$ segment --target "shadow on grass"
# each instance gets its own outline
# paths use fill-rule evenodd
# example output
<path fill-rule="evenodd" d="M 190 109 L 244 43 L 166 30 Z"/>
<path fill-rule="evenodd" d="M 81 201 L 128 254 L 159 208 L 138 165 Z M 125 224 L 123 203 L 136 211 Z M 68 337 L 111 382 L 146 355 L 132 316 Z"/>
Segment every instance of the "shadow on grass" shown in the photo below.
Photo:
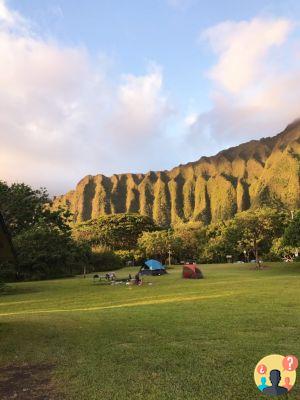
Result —
<path fill-rule="evenodd" d="M 41 289 L 30 286 L 32 287 L 26 287 L 14 286 L 8 283 L 0 293 L 0 298 L 5 296 L 16 295 L 21 295 L 26 294 L 37 293 L 41 291 L 39 290 Z"/>
<path fill-rule="evenodd" d="M 273 276 L 296 275 L 300 274 L 300 263 L 296 262 L 298 263 L 280 263 L 280 265 L 279 265 L 275 263 L 263 263 L 260 269 L 254 263 L 252 264 L 245 264 L 243 265 L 248 266 L 248 270 L 250 270 L 258 272 L 270 272 Z"/>
<path fill-rule="evenodd" d="M 37 364 L 33 365 L 31 364 L 17 365 L 14 364 L 0 368 L 0 399 L 5 400 L 16 398 L 19 398 L 23 400 L 56 400 L 59 398 L 51 381 L 51 373 L 54 366 L 50 364 Z"/>

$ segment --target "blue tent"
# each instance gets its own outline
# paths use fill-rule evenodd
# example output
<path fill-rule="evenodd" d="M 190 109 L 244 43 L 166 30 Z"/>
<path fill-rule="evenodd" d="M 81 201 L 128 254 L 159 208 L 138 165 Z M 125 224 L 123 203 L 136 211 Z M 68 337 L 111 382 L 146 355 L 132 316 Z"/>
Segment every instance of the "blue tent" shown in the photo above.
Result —
<path fill-rule="evenodd" d="M 143 275 L 161 275 L 166 274 L 165 266 L 163 266 L 160 262 L 156 260 L 150 259 L 145 262 L 145 267 L 141 268 L 140 273 Z"/>
<path fill-rule="evenodd" d="M 149 267 L 150 270 L 156 270 L 165 269 L 165 268 L 160 262 L 156 260 L 150 259 L 145 262 L 146 266 Z"/>

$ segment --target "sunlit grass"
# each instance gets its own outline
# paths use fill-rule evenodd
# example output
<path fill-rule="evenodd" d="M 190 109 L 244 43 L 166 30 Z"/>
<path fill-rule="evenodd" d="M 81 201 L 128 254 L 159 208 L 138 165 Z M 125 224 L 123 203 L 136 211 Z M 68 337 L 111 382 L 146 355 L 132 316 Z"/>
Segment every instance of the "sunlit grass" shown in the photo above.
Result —
<path fill-rule="evenodd" d="M 148 277 L 142 287 L 120 285 L 94 284 L 92 278 L 79 278 L 16 284 L 9 294 L 0 297 L 0 364 L 51 363 L 55 365 L 53 378 L 58 388 L 64 392 L 64 398 L 73 400 L 114 399 L 141 399 L 145 400 L 184 399 L 258 399 L 260 395 L 253 383 L 253 369 L 259 359 L 272 353 L 300 355 L 300 264 L 269 264 L 269 268 L 256 272 L 251 265 L 216 265 L 202 266 L 206 279 L 195 281 L 181 279 L 181 268 L 176 267 L 165 277 Z M 300 390 L 296 386 L 289 399 L 299 398 Z M 116 274 L 124 277 L 135 270 L 125 269 Z"/>

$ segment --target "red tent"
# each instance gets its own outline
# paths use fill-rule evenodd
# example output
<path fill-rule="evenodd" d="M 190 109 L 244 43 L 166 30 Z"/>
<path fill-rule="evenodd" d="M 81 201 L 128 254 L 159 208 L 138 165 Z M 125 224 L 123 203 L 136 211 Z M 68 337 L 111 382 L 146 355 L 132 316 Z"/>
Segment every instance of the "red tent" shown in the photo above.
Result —
<path fill-rule="evenodd" d="M 197 266 L 196 264 L 187 264 L 183 266 L 183 272 L 182 274 L 183 278 L 190 279 L 202 279 L 203 277 L 203 275 L 201 271 Z"/>

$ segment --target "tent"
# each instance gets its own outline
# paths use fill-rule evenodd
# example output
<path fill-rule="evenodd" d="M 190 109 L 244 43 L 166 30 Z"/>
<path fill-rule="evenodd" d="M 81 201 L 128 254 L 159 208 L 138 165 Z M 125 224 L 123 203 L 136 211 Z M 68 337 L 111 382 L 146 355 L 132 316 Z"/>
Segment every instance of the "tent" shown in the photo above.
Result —
<path fill-rule="evenodd" d="M 145 266 L 141 268 L 141 269 L 140 273 L 143 275 L 161 275 L 166 274 L 165 266 L 163 266 L 160 262 L 156 260 L 151 259 L 146 261 L 145 262 Z"/>
<path fill-rule="evenodd" d="M 0 211 L 0 262 L 6 261 L 10 261 L 14 262 L 15 260 L 15 254 L 10 236 L 10 235 L 6 226 L 2 215 Z"/>
<path fill-rule="evenodd" d="M 196 264 L 185 264 L 183 267 L 182 277 L 188 279 L 203 279 L 204 277 L 201 271 L 197 266 Z"/>

